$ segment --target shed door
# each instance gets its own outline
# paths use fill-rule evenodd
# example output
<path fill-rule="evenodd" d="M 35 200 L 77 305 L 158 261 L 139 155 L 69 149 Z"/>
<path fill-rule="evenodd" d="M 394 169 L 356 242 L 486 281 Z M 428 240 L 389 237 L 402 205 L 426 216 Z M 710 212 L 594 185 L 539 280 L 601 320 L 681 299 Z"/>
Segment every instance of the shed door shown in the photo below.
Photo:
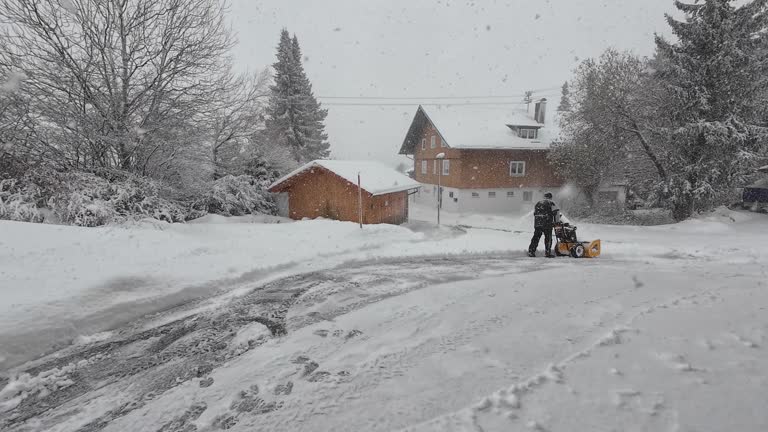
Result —
<path fill-rule="evenodd" d="M 281 193 L 278 193 L 276 199 L 278 215 L 285 217 L 289 217 L 289 195 L 286 191 Z"/>

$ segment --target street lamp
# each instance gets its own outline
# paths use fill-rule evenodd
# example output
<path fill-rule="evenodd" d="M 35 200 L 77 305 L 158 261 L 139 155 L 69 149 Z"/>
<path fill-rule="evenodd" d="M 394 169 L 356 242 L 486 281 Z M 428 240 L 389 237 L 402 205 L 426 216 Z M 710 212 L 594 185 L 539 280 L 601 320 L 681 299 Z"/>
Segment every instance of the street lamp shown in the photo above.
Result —
<path fill-rule="evenodd" d="M 445 157 L 445 153 L 442 152 L 436 155 L 436 159 L 440 161 L 438 169 L 438 189 L 437 212 L 437 224 L 440 225 L 440 213 L 442 201 L 442 196 L 441 179 L 443 168 L 443 160 Z"/>

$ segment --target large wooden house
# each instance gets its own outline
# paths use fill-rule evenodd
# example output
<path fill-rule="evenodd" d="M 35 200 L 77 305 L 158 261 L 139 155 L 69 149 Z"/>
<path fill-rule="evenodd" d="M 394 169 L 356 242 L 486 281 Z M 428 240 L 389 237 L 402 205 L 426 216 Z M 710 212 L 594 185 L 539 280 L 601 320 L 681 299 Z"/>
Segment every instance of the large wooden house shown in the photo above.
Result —
<path fill-rule="evenodd" d="M 459 105 L 437 107 L 428 111 L 419 106 L 399 152 L 413 158 L 415 179 L 424 185 L 417 199 L 434 202 L 438 193 L 438 182 L 442 185 L 442 208 L 455 211 L 478 211 L 493 212 L 525 209 L 542 198 L 544 193 L 561 188 L 564 183 L 547 160 L 547 154 L 556 132 L 554 121 L 547 117 L 546 98 L 534 103 L 530 110 Z"/>
<path fill-rule="evenodd" d="M 269 191 L 277 194 L 279 214 L 297 220 L 307 218 L 312 219 L 320 217 L 343 221 L 360 222 L 361 215 L 363 224 L 376 224 L 381 223 L 400 224 L 408 220 L 408 194 L 417 191 L 420 186 L 418 182 L 380 163 L 367 161 L 317 160 L 306 164 L 278 180 L 270 186 Z M 358 174 L 361 183 L 358 189 Z"/>

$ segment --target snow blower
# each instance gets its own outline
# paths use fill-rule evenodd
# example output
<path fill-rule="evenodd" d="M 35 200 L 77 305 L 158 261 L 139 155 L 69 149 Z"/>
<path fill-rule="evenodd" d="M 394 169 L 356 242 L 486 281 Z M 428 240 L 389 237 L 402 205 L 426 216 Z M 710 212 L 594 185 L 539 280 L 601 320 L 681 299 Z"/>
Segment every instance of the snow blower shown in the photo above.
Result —
<path fill-rule="evenodd" d="M 576 233 L 576 227 L 564 222 L 557 222 L 554 226 L 554 230 L 557 241 L 554 250 L 557 256 L 570 256 L 574 258 L 584 258 L 582 257 L 594 258 L 599 256 L 601 252 L 601 240 L 585 241 L 578 241 Z"/>

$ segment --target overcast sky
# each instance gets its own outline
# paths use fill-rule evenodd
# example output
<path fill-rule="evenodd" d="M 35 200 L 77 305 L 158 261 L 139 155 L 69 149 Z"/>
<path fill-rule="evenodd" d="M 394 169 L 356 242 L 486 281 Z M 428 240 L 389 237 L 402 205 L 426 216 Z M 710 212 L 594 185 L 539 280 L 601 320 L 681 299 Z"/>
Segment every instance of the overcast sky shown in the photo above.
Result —
<path fill-rule="evenodd" d="M 298 36 L 305 58 L 305 67 L 316 94 L 330 111 L 326 122 L 333 157 L 341 159 L 374 159 L 393 164 L 401 160 L 397 153 L 418 104 L 442 101 L 425 99 L 403 100 L 329 99 L 342 96 L 399 98 L 417 98 L 435 96 L 516 96 L 529 89 L 543 89 L 535 95 L 559 101 L 559 88 L 581 59 L 596 56 L 609 47 L 631 50 L 640 55 L 652 54 L 654 32 L 669 34 L 663 13 L 674 11 L 672 0 L 434 0 L 232 0 L 232 19 L 239 41 L 235 54 L 237 64 L 243 69 L 259 70 L 273 63 L 280 30 L 284 27 Z M 409 103 L 413 106 L 338 106 L 339 103 L 375 104 Z"/>

